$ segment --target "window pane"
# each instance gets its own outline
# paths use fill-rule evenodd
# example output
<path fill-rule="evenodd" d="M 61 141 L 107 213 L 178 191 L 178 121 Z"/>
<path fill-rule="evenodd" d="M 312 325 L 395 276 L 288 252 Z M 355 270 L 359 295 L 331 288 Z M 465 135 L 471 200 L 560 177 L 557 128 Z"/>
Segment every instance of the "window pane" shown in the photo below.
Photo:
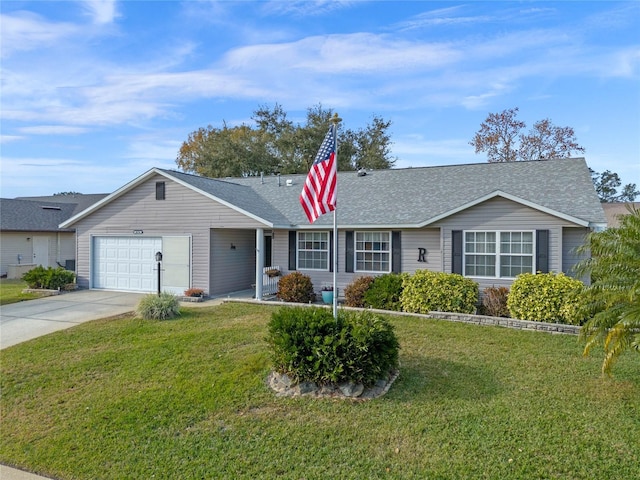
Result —
<path fill-rule="evenodd" d="M 329 245 L 328 240 L 329 236 L 328 232 L 298 232 L 298 249 L 297 256 L 299 269 L 309 269 L 328 270 Z"/>
<path fill-rule="evenodd" d="M 496 257 L 493 255 L 465 255 L 465 274 L 471 276 L 495 276 L 495 267 Z"/>
<path fill-rule="evenodd" d="M 386 272 L 390 271 L 390 232 L 355 232 L 355 267 L 356 271 L 367 271 Z"/>

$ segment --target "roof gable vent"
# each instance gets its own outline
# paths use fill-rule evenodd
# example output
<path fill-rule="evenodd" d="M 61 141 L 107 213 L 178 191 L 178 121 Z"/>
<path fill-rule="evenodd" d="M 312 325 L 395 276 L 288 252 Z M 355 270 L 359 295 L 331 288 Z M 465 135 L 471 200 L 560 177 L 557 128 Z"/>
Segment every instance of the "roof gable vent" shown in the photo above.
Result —
<path fill-rule="evenodd" d="M 55 206 L 50 206 L 44 205 L 40 207 L 45 210 L 53 210 L 60 211 L 61 209 L 61 207 Z"/>

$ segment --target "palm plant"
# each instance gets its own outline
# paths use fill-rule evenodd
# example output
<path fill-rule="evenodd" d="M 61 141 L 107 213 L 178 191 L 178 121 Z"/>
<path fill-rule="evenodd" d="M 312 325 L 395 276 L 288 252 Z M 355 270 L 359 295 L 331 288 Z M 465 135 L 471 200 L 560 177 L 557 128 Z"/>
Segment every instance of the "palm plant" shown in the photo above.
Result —
<path fill-rule="evenodd" d="M 584 352 L 587 356 L 594 346 L 603 345 L 605 353 L 602 369 L 603 373 L 610 374 L 613 365 L 621 353 L 629 349 L 633 349 L 640 353 L 640 209 L 630 207 L 630 213 L 622 217 L 619 227 L 591 233 L 586 242 L 580 249 L 581 252 L 590 252 L 590 258 L 580 263 L 577 269 L 580 274 L 591 274 L 592 283 L 585 292 L 587 309 L 590 317 L 581 330 L 581 339 L 586 342 Z"/>

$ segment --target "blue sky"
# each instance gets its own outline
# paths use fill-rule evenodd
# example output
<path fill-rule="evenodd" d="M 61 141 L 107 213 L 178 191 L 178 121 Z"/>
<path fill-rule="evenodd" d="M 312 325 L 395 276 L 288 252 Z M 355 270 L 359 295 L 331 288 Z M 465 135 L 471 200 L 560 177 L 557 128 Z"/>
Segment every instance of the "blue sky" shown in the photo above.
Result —
<path fill-rule="evenodd" d="M 392 153 L 400 167 L 486 162 L 468 143 L 488 114 L 519 106 L 519 119 L 530 125 L 547 117 L 557 126 L 573 126 L 590 168 L 617 172 L 625 183 L 640 182 L 640 2 L 498 2 L 266 1 L 161 1 L 1 1 L 1 197 L 48 195 L 62 191 L 108 194 L 152 167 L 176 168 L 175 159 L 181 143 L 198 127 L 246 124 L 257 107 L 281 104 L 292 121 L 304 122 L 307 108 L 320 104 L 339 113 L 348 129 L 362 128 L 376 115 L 391 121 Z"/>

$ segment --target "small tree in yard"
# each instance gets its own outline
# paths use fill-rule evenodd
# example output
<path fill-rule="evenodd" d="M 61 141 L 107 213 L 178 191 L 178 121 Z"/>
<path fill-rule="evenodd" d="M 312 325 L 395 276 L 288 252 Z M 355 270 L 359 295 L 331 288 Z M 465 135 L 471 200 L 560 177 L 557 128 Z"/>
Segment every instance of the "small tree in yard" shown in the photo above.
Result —
<path fill-rule="evenodd" d="M 640 209 L 631 209 L 630 214 L 622 216 L 620 227 L 590 234 L 586 243 L 580 250 L 591 254 L 590 258 L 581 262 L 577 269 L 580 274 L 591 273 L 592 282 L 585 292 L 588 313 L 592 316 L 581 329 L 581 337 L 586 343 L 584 354 L 587 355 L 596 345 L 603 345 L 605 354 L 602 369 L 603 373 L 610 373 L 614 363 L 622 352 L 631 348 L 640 354 Z"/>

